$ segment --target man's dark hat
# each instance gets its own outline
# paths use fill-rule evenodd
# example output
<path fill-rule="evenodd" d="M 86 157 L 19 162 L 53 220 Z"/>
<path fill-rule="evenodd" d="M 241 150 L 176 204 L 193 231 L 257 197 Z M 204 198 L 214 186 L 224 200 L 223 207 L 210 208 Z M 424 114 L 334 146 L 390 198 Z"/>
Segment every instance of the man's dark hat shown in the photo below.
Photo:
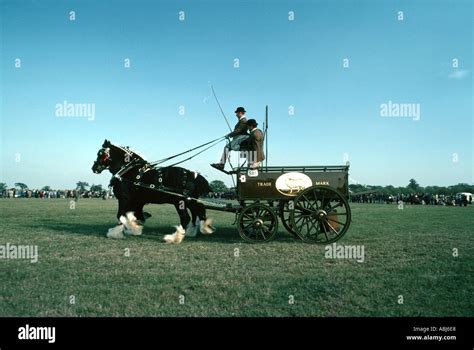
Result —
<path fill-rule="evenodd" d="M 254 119 L 249 119 L 246 124 L 249 126 L 258 126 L 258 124 L 256 120 Z"/>
<path fill-rule="evenodd" d="M 244 107 L 238 107 L 234 113 L 243 112 L 241 113 L 246 113 L 246 109 L 245 111 Z"/>

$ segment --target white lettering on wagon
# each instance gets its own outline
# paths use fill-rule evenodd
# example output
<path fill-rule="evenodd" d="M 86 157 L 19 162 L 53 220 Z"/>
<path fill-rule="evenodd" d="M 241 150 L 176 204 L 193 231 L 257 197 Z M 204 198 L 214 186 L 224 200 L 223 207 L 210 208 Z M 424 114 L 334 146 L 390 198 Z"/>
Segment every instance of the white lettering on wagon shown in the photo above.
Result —
<path fill-rule="evenodd" d="M 328 185 L 329 187 L 329 181 L 317 181 L 316 180 L 315 185 Z"/>

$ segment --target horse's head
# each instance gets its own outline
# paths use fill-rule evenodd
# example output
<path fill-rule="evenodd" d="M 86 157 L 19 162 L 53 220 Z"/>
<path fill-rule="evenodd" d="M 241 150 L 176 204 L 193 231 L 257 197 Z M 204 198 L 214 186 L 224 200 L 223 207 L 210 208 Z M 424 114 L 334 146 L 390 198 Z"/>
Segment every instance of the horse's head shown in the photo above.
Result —
<path fill-rule="evenodd" d="M 97 158 L 93 164 L 92 169 L 93 173 L 99 174 L 104 170 L 110 167 L 112 163 L 111 150 L 112 145 L 111 145 L 110 141 L 106 140 L 105 140 L 103 144 L 101 149 L 99 150 L 97 154 Z"/>
<path fill-rule="evenodd" d="M 103 144 L 101 149 L 97 152 L 97 158 L 93 164 L 92 169 L 93 172 L 98 174 L 107 169 L 113 174 L 117 173 L 124 165 L 133 161 L 135 165 L 136 164 L 142 164 L 146 162 L 141 156 L 136 153 L 132 151 L 127 147 L 123 147 L 112 144 L 109 140 L 105 140 Z"/>

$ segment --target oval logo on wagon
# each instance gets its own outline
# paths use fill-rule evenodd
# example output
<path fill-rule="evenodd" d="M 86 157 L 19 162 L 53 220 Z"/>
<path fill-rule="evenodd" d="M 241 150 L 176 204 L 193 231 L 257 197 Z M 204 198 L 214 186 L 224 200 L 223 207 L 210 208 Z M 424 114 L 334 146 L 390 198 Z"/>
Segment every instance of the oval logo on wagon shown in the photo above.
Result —
<path fill-rule="evenodd" d="M 312 186 L 312 181 L 309 176 L 303 173 L 295 172 L 291 172 L 280 175 L 277 179 L 275 183 L 276 189 L 282 194 L 288 196 L 296 196 L 300 192 L 307 188 Z"/>

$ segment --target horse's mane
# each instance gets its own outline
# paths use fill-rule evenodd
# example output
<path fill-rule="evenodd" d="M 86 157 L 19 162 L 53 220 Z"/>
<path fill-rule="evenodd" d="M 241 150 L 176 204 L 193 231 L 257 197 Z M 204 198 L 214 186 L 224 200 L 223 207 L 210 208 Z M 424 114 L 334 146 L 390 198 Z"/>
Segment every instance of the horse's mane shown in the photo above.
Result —
<path fill-rule="evenodd" d="M 125 153 L 129 154 L 132 156 L 136 156 L 142 160 L 146 162 L 147 162 L 145 158 L 140 154 L 134 150 L 127 146 L 124 146 L 116 144 L 111 142 L 110 145 L 121 150 Z"/>

